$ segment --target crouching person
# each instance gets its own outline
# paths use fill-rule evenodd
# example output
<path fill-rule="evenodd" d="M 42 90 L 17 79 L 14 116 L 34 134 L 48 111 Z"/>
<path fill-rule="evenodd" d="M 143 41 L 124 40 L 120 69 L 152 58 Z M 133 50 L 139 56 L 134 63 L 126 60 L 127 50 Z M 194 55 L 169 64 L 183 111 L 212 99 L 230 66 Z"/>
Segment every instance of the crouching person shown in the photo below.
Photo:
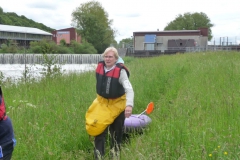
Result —
<path fill-rule="evenodd" d="M 1 87 L 0 85 L 0 160 L 9 160 L 11 159 L 14 148 L 16 142 L 14 138 L 14 135 L 13 128 L 11 120 L 6 114 L 5 106 L 3 97 Z"/>
<path fill-rule="evenodd" d="M 134 97 L 134 92 L 131 84 L 129 80 L 129 72 L 127 68 L 123 65 L 123 61 L 119 62 L 119 56 L 116 48 L 112 47 L 108 47 L 105 51 L 102 56 L 103 56 L 104 61 L 100 61 L 96 69 L 96 87 L 97 97 L 88 109 L 86 113 L 86 130 L 89 135 L 94 137 L 94 155 L 96 160 L 104 158 L 105 154 L 105 145 L 106 137 L 107 133 L 110 133 L 110 146 L 111 150 L 110 157 L 114 159 L 120 159 L 120 154 L 123 132 L 124 123 L 125 119 L 131 116 L 132 112 Z"/>

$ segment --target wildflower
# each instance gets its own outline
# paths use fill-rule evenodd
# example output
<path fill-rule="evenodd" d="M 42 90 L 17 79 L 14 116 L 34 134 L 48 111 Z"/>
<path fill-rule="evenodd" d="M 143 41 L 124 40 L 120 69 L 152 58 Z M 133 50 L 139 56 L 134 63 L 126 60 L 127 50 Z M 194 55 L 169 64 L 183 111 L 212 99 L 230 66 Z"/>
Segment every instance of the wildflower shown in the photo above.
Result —
<path fill-rule="evenodd" d="M 220 146 L 217 147 L 220 148 Z"/>
<path fill-rule="evenodd" d="M 212 154 L 209 154 L 209 157 L 212 157 Z"/>
<path fill-rule="evenodd" d="M 31 107 L 36 108 L 36 106 L 30 103 L 26 103 L 27 106 Z"/>
<path fill-rule="evenodd" d="M 227 155 L 229 153 L 225 152 L 224 151 L 224 155 Z"/>

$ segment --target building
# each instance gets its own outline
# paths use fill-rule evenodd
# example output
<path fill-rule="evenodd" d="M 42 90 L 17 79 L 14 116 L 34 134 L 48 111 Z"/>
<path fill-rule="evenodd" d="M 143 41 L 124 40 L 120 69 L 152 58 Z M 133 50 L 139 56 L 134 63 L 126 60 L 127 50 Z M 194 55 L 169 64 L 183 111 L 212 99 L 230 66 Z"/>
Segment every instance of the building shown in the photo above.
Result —
<path fill-rule="evenodd" d="M 0 24 L 0 45 L 4 43 L 6 44 L 10 40 L 11 40 L 19 46 L 29 46 L 31 41 L 39 41 L 43 39 L 46 39 L 51 40 L 52 38 L 52 34 L 42 30 L 36 28 L 26 27 L 17 26 L 5 25 Z"/>
<path fill-rule="evenodd" d="M 55 30 L 52 32 L 52 36 L 53 42 L 54 40 L 56 44 L 59 45 L 61 40 L 63 40 L 61 39 L 65 40 L 66 44 L 69 45 L 72 40 L 74 40 L 79 43 L 81 43 L 81 36 L 77 34 L 76 29 L 72 27 L 72 28 L 61 29 L 59 30 Z"/>
<path fill-rule="evenodd" d="M 192 48 L 196 47 L 201 48 L 205 48 L 207 47 L 208 37 L 208 28 L 199 28 L 199 30 L 179 30 L 157 31 L 149 31 L 133 32 L 134 53 L 137 54 L 147 53 L 148 54 L 155 53 L 153 54 L 168 53 L 185 52 L 187 48 Z"/>

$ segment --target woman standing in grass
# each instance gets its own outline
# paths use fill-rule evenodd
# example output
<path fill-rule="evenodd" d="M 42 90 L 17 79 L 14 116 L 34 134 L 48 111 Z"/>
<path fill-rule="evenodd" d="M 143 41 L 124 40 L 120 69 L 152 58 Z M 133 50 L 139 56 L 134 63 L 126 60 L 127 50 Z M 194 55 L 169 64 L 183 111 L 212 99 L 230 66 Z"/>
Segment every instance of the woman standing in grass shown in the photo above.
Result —
<path fill-rule="evenodd" d="M 88 134 L 95 137 L 94 141 L 95 147 L 94 151 L 95 159 L 98 159 L 103 157 L 105 153 L 105 137 L 107 132 L 109 131 L 111 140 L 110 142 L 111 152 L 111 156 L 118 157 L 120 156 L 120 147 L 122 140 L 124 122 L 125 118 L 131 116 L 134 98 L 134 94 L 132 86 L 129 80 L 129 73 L 127 68 L 121 63 L 117 62 L 119 57 L 117 49 L 113 47 L 108 47 L 103 54 L 104 61 L 99 62 L 96 71 L 96 78 L 97 82 L 96 85 L 97 97 L 89 108 L 86 114 L 86 129 Z"/>
<path fill-rule="evenodd" d="M 10 160 L 12 156 L 12 153 L 14 149 L 15 142 L 13 130 L 12 123 L 10 119 L 6 114 L 5 106 L 2 92 L 1 87 L 0 85 L 0 160 Z"/>

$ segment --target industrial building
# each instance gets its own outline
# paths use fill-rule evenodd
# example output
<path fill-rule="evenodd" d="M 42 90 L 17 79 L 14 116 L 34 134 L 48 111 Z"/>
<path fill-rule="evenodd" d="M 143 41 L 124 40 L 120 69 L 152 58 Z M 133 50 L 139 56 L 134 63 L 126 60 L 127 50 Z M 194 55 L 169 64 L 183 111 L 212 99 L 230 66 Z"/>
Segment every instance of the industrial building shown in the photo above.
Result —
<path fill-rule="evenodd" d="M 61 40 L 64 39 L 67 45 L 69 45 L 72 39 L 78 42 L 79 44 L 81 41 L 81 36 L 77 34 L 76 29 L 74 28 L 69 28 L 57 30 L 55 30 L 51 33 L 35 28 L 30 27 L 14 26 L 8 25 L 4 25 L 0 24 L 0 47 L 3 43 L 7 44 L 9 40 L 13 40 L 13 44 L 14 43 L 19 46 L 24 46 L 29 47 L 31 41 L 39 41 L 43 39 L 52 40 L 57 44 L 59 45 Z"/>
<path fill-rule="evenodd" d="M 133 32 L 133 40 L 134 54 L 157 54 L 168 53 L 185 52 L 187 48 L 192 48 L 196 47 L 200 48 L 204 48 L 206 49 L 208 41 L 208 28 L 200 28 L 197 30 L 181 30 L 155 31 L 147 31 Z"/>
<path fill-rule="evenodd" d="M 52 34 L 42 30 L 36 28 L 26 27 L 17 26 L 5 25 L 0 24 L 0 47 L 3 43 L 7 44 L 9 40 L 13 40 L 14 43 L 19 46 L 24 46 L 28 47 L 29 46 L 31 41 L 39 41 L 43 39 L 52 40 Z"/>
<path fill-rule="evenodd" d="M 52 33 L 53 36 L 52 39 L 57 45 L 59 45 L 61 40 L 63 40 L 61 39 L 65 40 L 66 44 L 69 45 L 72 40 L 77 41 L 75 42 L 81 43 L 81 36 L 77 34 L 76 29 L 72 27 L 73 28 L 67 28 L 58 30 L 54 30 Z"/>

